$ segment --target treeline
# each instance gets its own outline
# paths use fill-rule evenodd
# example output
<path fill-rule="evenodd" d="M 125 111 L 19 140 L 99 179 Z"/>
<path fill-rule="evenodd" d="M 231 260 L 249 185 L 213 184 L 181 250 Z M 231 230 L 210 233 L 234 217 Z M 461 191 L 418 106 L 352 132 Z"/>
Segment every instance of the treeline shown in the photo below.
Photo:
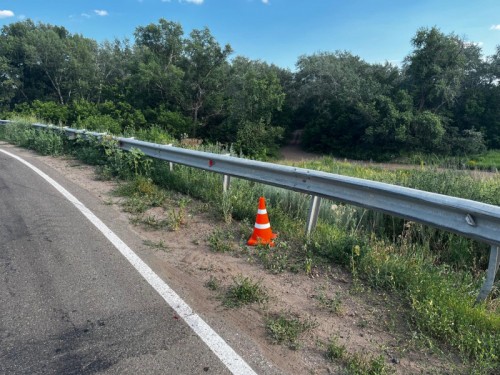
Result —
<path fill-rule="evenodd" d="M 0 114 L 4 117 L 12 114 L 33 115 L 46 121 L 117 133 L 155 126 L 177 138 L 190 137 L 230 144 L 246 155 L 261 158 L 275 155 L 280 145 L 288 140 L 295 130 L 302 130 L 302 146 L 309 150 L 346 157 L 384 159 L 414 152 L 449 154 L 469 154 L 481 152 L 488 148 L 500 148 L 500 45 L 493 56 L 484 57 L 479 46 L 465 41 L 454 34 L 446 35 L 436 28 L 419 29 L 412 40 L 413 50 L 400 67 L 389 64 L 370 64 L 348 52 L 327 52 L 299 57 L 294 72 L 260 61 L 232 55 L 231 45 L 221 46 L 208 29 L 193 30 L 187 36 L 179 23 L 160 19 L 157 23 L 135 28 L 134 42 L 117 40 L 100 43 L 81 35 L 69 33 L 65 28 L 27 20 L 3 26 L 0 36 Z"/>

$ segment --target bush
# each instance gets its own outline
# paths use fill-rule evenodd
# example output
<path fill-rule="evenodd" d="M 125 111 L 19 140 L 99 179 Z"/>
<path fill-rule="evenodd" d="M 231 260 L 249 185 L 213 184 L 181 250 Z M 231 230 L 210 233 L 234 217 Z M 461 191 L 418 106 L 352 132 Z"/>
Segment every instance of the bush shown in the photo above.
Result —
<path fill-rule="evenodd" d="M 114 135 L 120 135 L 122 130 L 120 123 L 108 115 L 92 115 L 88 117 L 80 120 L 75 124 L 77 128 L 85 129 L 91 131 L 106 132 L 110 133 Z"/>
<path fill-rule="evenodd" d="M 46 155 L 59 155 L 63 153 L 64 149 L 65 136 L 56 130 L 48 129 L 37 129 L 31 126 L 31 122 L 24 121 L 16 121 L 4 126 L 2 137 L 8 141 L 19 146 L 35 150 L 41 154 Z"/>
<path fill-rule="evenodd" d="M 67 123 L 68 117 L 69 112 L 67 107 L 52 101 L 46 102 L 35 100 L 30 105 L 26 103 L 19 104 L 15 106 L 14 112 L 24 117 L 36 117 L 44 122 L 48 122 L 54 124 L 61 125 Z"/>
<path fill-rule="evenodd" d="M 235 148 L 248 157 L 259 159 L 266 159 L 270 157 L 276 157 L 278 154 L 279 143 L 283 136 L 284 129 L 280 127 L 266 125 L 262 122 L 255 123 L 248 121 L 243 121 L 237 132 Z"/>

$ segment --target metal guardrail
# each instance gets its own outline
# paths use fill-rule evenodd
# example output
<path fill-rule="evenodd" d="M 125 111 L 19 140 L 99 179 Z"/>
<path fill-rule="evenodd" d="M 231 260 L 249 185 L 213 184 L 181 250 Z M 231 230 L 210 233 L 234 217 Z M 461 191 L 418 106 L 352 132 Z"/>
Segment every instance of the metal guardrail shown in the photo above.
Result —
<path fill-rule="evenodd" d="M 425 224 L 487 243 L 491 245 L 489 264 L 486 278 L 476 302 L 484 301 L 492 289 L 496 274 L 500 264 L 500 207 L 475 201 L 428 192 L 389 184 L 312 170 L 245 159 L 224 155 L 197 151 L 164 145 L 160 145 L 128 138 L 114 137 L 119 142 L 119 147 L 125 150 L 138 149 L 148 156 L 174 163 L 219 173 L 224 175 L 224 189 L 229 188 L 229 176 L 250 180 L 311 195 L 311 205 L 307 222 L 307 235 L 314 229 L 318 216 L 321 197 L 336 200 Z M 82 135 L 101 137 L 104 133 L 89 132 L 82 130 L 38 124 L 32 124 L 38 128 L 51 128 L 63 131 L 69 136 Z M 0 120 L 0 124 L 5 124 L 9 121 Z"/>

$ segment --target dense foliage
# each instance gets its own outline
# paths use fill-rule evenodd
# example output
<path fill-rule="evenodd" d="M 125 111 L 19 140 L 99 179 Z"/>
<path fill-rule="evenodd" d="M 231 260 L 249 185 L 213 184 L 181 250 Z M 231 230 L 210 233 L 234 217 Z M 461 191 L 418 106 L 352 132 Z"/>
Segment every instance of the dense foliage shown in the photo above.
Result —
<path fill-rule="evenodd" d="M 389 64 L 370 64 L 348 52 L 324 52 L 298 58 L 296 72 L 239 56 L 233 57 L 230 45 L 221 46 L 207 28 L 186 34 L 179 23 L 161 19 L 157 23 L 136 27 L 134 42 L 116 40 L 100 43 L 57 26 L 26 20 L 4 26 L 0 34 L 0 114 L 5 117 L 12 113 L 35 116 L 47 121 L 117 133 L 155 126 L 177 138 L 192 137 L 234 145 L 237 150 L 256 158 L 273 156 L 282 142 L 296 130 L 303 130 L 302 144 L 306 149 L 341 156 L 383 159 L 417 151 L 447 155 L 471 154 L 500 146 L 500 45 L 493 56 L 483 57 L 479 46 L 466 42 L 454 34 L 445 35 L 436 27 L 419 29 L 412 40 L 413 50 L 400 67 Z"/>

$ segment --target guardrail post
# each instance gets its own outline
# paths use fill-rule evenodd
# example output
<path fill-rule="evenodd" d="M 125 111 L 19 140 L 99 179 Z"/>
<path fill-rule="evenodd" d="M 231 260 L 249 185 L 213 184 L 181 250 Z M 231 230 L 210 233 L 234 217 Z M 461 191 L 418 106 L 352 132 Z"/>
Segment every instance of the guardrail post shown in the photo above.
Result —
<path fill-rule="evenodd" d="M 173 170 L 173 164 L 174 166 L 173 162 L 169 162 L 169 171 L 172 172 Z M 173 146 L 172 142 L 171 144 L 167 144 L 167 146 Z"/>
<path fill-rule="evenodd" d="M 223 192 L 227 192 L 229 190 L 230 184 L 230 176 L 228 175 L 223 175 Z"/>
<path fill-rule="evenodd" d="M 230 176 L 225 174 L 223 176 L 223 192 L 227 192 L 229 190 L 230 184 Z M 224 156 L 230 156 L 230 153 L 226 153 L 228 154 L 224 154 Z"/>
<path fill-rule="evenodd" d="M 492 246 L 490 252 L 489 263 L 485 282 L 484 283 L 476 300 L 475 304 L 485 301 L 492 289 L 496 275 L 500 265 L 500 248 L 497 246 Z"/>
<path fill-rule="evenodd" d="M 306 235 L 308 235 L 309 236 L 316 226 L 318 218 L 321 201 L 321 197 L 313 195 L 312 197 L 311 195 L 311 201 L 307 222 L 306 231 Z"/>

